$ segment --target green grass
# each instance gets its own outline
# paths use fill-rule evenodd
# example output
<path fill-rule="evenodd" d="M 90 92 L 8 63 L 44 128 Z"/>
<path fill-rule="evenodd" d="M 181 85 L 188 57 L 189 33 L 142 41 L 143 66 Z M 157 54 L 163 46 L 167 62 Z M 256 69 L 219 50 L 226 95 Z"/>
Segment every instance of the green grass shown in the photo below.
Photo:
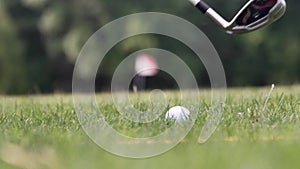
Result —
<path fill-rule="evenodd" d="M 148 169 L 165 168 L 180 169 L 184 168 L 191 169 L 199 168 L 208 169 L 300 169 L 300 143 L 300 87 L 296 86 L 275 88 L 264 111 L 263 109 L 269 88 L 235 88 L 227 90 L 227 99 L 221 123 L 209 141 L 204 144 L 199 144 L 197 140 L 205 119 L 210 102 L 209 98 L 210 94 L 209 90 L 200 91 L 201 95 L 200 104 L 194 105 L 194 109 L 199 112 L 195 125 L 183 142 L 171 150 L 159 156 L 150 158 L 137 160 L 119 157 L 103 150 L 89 139 L 80 126 L 74 109 L 71 95 L 26 96 L 22 97 L 0 96 L 0 169 L 102 169 Z M 114 128 L 127 135 L 135 136 L 147 132 L 148 135 L 155 135 L 168 128 L 170 124 L 165 124 L 162 115 L 155 121 L 150 124 L 133 123 L 120 117 L 111 99 L 109 94 L 98 94 L 97 99 L 99 106 L 105 117 Z M 142 110 L 152 106 L 140 98 L 147 98 L 149 93 L 145 92 L 140 95 L 138 99 L 133 99 L 135 108 Z M 167 91 L 169 106 L 179 104 L 178 92 Z"/>

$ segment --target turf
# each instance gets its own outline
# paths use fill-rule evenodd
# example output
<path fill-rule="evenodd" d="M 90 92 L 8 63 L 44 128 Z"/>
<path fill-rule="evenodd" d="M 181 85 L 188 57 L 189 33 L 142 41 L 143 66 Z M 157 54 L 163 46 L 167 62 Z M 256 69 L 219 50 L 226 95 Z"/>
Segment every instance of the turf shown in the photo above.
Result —
<path fill-rule="evenodd" d="M 155 157 L 143 159 L 131 159 L 116 156 L 103 150 L 90 140 L 84 132 L 78 121 L 72 100 L 72 95 L 13 96 L 0 96 L 0 169 L 120 169 L 148 169 L 167 168 L 180 169 L 184 168 L 189 169 L 201 168 L 206 169 L 300 169 L 300 142 L 300 86 L 277 87 L 265 103 L 270 88 L 233 88 L 227 90 L 227 98 L 221 123 L 210 139 L 204 144 L 198 144 L 197 139 L 205 121 L 210 103 L 210 90 L 200 90 L 201 98 L 198 104 L 194 105 L 194 109 L 199 113 L 194 126 L 186 138 L 172 150 Z M 121 118 L 108 93 L 96 95 L 98 104 L 106 119 L 114 128 L 127 135 L 134 136 L 145 132 L 149 135 L 155 135 L 168 128 L 170 124 L 162 123 L 164 116 L 160 115 L 159 120 L 147 125 L 128 121 Z M 165 91 L 170 98 L 167 103 L 171 106 L 179 104 L 179 91 Z M 140 99 L 132 99 L 136 109 L 145 110 L 152 105 Z M 140 93 L 139 98 L 148 98 L 149 92 Z M 129 147 L 131 143 L 121 143 Z"/>

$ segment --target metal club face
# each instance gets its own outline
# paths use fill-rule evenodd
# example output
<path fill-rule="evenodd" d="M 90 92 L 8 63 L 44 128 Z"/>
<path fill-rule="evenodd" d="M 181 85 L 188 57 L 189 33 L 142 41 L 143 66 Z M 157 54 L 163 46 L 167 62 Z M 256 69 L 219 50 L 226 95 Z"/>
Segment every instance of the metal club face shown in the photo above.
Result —
<path fill-rule="evenodd" d="M 246 32 L 255 30 L 272 23 L 282 17 L 285 12 L 286 8 L 286 4 L 285 0 L 250 0 L 238 13 L 232 20 L 229 25 L 226 29 L 228 33 L 244 33 Z"/>
<path fill-rule="evenodd" d="M 189 0 L 206 15 L 210 17 L 213 21 L 226 30 L 227 33 L 232 34 L 239 34 L 248 32 L 253 31 L 262 27 L 270 24 L 282 17 L 285 12 L 286 8 L 286 4 L 285 0 L 249 0 L 239 11 L 233 18 L 230 22 L 227 21 L 211 8 L 202 0 Z"/>

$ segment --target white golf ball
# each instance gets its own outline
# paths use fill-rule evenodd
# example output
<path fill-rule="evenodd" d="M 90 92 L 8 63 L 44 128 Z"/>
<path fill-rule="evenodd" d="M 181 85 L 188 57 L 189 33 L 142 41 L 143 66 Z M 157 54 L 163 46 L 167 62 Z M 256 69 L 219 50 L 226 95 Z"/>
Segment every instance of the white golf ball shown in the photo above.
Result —
<path fill-rule="evenodd" d="M 170 120 L 175 119 L 176 122 L 184 121 L 189 119 L 190 117 L 190 112 L 187 108 L 180 106 L 175 106 L 171 108 L 167 111 L 167 112 L 165 116 L 165 119 Z"/>

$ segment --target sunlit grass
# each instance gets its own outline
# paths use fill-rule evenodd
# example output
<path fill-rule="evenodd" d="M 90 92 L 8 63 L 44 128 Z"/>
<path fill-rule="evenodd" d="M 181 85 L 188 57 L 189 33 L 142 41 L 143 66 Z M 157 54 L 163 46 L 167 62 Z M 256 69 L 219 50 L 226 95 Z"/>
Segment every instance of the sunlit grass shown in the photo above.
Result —
<path fill-rule="evenodd" d="M 207 168 L 222 169 L 226 168 L 265 169 L 299 168 L 300 144 L 300 97 L 299 86 L 275 88 L 268 101 L 265 109 L 263 109 L 270 87 L 260 88 L 233 88 L 227 90 L 227 98 L 221 123 L 216 131 L 207 143 L 201 145 L 196 141 L 205 122 L 210 103 L 210 90 L 200 90 L 201 97 L 199 104 L 194 105 L 194 110 L 198 110 L 198 116 L 195 125 L 189 134 L 180 144 L 170 151 L 159 156 L 147 159 L 139 160 L 128 159 L 115 156 L 103 150 L 91 141 L 83 131 L 78 121 L 74 108 L 71 95 L 58 95 L 15 97 L 4 96 L 0 97 L 0 169 L 22 169 L 26 168 L 37 169 L 43 168 L 68 169 L 78 169 L 87 168 L 92 169 L 101 168 L 126 168 L 130 169 L 155 168 Z M 109 94 L 105 93 L 96 95 L 99 108 L 107 120 L 114 128 L 127 135 L 134 135 L 148 132 L 144 135 L 155 135 L 169 127 L 165 122 L 163 114 L 156 120 L 149 124 L 136 123 L 121 118 Z M 165 91 L 168 96 L 168 107 L 179 104 L 179 91 Z M 149 103 L 142 99 L 133 99 L 134 107 L 143 111 L 150 107 Z M 149 97 L 149 92 L 142 92 L 139 97 L 144 98 Z M 129 147 L 131 143 L 121 143 Z"/>

